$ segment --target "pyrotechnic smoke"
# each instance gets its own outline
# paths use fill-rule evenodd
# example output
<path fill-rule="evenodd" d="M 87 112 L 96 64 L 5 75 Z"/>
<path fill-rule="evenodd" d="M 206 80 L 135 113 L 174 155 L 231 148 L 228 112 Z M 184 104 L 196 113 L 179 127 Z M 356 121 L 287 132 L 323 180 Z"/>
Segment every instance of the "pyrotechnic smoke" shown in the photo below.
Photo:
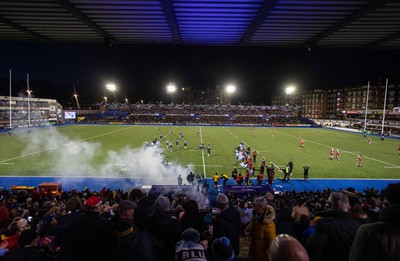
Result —
<path fill-rule="evenodd" d="M 108 151 L 105 160 L 99 164 L 98 159 L 103 152 L 102 145 L 96 142 L 80 140 L 79 137 L 73 140 L 62 134 L 55 128 L 50 128 L 46 130 L 34 130 L 28 135 L 20 135 L 26 145 L 22 155 L 39 152 L 48 157 L 47 162 L 53 162 L 52 167 L 45 169 L 43 175 L 70 177 L 82 176 L 83 177 L 106 177 L 139 178 L 143 184 L 153 184 L 176 185 L 178 175 L 181 175 L 185 182 L 188 173 L 194 169 L 190 167 L 183 166 L 176 162 L 170 162 L 166 165 L 162 148 L 157 146 L 143 146 L 140 148 L 134 148 L 126 147 L 118 151 Z"/>

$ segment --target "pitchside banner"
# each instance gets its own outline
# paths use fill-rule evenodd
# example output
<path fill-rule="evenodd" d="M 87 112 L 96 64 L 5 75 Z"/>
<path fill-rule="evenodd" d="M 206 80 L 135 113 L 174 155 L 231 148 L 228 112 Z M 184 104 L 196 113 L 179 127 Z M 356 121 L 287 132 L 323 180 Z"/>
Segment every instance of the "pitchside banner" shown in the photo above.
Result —
<path fill-rule="evenodd" d="M 224 194 L 225 193 L 229 192 L 240 193 L 262 193 L 271 192 L 273 191 L 270 186 L 266 185 L 258 185 L 248 186 L 242 185 L 244 186 L 232 185 L 227 185 L 223 187 Z"/>

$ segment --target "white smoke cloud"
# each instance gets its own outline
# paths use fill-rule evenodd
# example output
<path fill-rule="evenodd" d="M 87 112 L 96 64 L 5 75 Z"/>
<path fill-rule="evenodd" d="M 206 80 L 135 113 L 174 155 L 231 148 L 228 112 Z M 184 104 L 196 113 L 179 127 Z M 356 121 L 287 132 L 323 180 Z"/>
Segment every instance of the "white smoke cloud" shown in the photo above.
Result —
<path fill-rule="evenodd" d="M 47 175 L 65 177 L 79 176 L 86 177 L 102 177 L 141 178 L 143 185 L 151 185 L 155 184 L 170 185 L 177 185 L 177 181 L 178 175 L 181 175 L 185 184 L 187 174 L 194 169 L 192 165 L 187 167 L 175 162 L 170 162 L 166 166 L 165 161 L 163 148 L 156 146 L 143 146 L 140 148 L 125 147 L 119 151 L 108 151 L 103 162 L 98 163 L 98 159 L 103 157 L 104 150 L 101 144 L 97 142 L 82 140 L 78 137 L 71 139 L 65 135 L 61 134 L 56 128 L 51 127 L 45 130 L 41 129 L 35 129 L 28 135 L 22 135 L 20 136 L 26 146 L 21 155 L 40 153 L 46 155 L 48 162 L 52 162 L 50 169 L 44 170 L 43 175 Z"/>

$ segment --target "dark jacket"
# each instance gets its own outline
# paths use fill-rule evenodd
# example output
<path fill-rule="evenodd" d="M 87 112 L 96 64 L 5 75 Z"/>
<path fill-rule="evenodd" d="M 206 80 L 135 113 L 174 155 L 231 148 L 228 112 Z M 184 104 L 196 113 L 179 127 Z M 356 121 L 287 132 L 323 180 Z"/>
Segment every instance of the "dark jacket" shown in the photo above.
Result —
<path fill-rule="evenodd" d="M 154 202 L 151 200 L 145 197 L 139 201 L 136 209 L 134 214 L 133 221 L 140 231 L 143 231 L 144 229 L 146 220 L 149 215 L 153 212 L 153 208 Z"/>
<path fill-rule="evenodd" d="M 140 232 L 126 220 L 120 220 L 112 225 L 118 238 L 118 242 L 117 249 L 114 260 L 123 261 L 132 261 L 153 260 L 154 258 L 151 247 L 148 241 L 143 237 L 141 232 Z M 131 227 L 122 231 L 117 228 L 122 224 L 120 223 L 125 223 L 124 227 Z"/>
<path fill-rule="evenodd" d="M 74 260 L 106 260 L 108 261 L 113 259 L 114 257 L 117 241 L 116 237 L 111 228 L 110 221 L 100 217 L 98 212 L 92 212 L 88 211 L 81 217 L 75 220 L 71 227 L 71 238 L 73 246 Z"/>
<path fill-rule="evenodd" d="M 56 228 L 56 231 L 55 244 L 60 247 L 60 251 L 57 255 L 57 260 L 60 261 L 64 261 L 71 260 L 73 259 L 72 246 L 71 236 L 70 234 L 71 230 L 71 226 L 74 221 L 84 215 L 84 211 L 76 211 L 65 215 L 62 217 Z"/>
<path fill-rule="evenodd" d="M 240 255 L 239 254 L 239 240 L 241 227 L 241 223 L 240 214 L 238 210 L 231 206 L 229 208 L 221 212 L 216 216 L 213 228 L 213 239 L 219 238 L 225 236 L 229 239 L 231 243 L 236 256 Z"/>
<path fill-rule="evenodd" d="M 205 225 L 204 219 L 203 218 L 200 213 L 195 213 L 185 213 L 184 214 L 180 221 L 181 226 L 183 231 L 189 228 L 192 228 L 198 231 L 201 236 L 202 240 L 203 238 L 203 229 Z"/>
<path fill-rule="evenodd" d="M 142 236 L 150 237 L 150 241 L 152 241 L 152 246 L 156 245 L 156 251 L 158 256 L 158 260 L 174 261 L 175 255 L 175 247 L 178 242 L 182 239 L 182 230 L 181 226 L 179 222 L 176 218 L 171 216 L 168 212 L 162 212 L 156 211 L 149 216 L 146 221 L 145 229 L 146 233 L 142 233 Z"/>
<path fill-rule="evenodd" d="M 333 212 L 328 216 L 320 219 L 317 224 L 314 233 L 306 244 L 305 247 L 309 255 L 311 261 L 319 260 L 326 261 L 347 261 L 349 257 L 350 249 L 358 229 L 360 227 L 361 223 L 352 217 L 351 213 L 339 212 Z"/>
<path fill-rule="evenodd" d="M 381 210 L 379 217 L 379 222 L 375 223 L 366 224 L 360 227 L 352 246 L 349 261 L 356 261 L 361 260 L 378 261 L 382 260 L 389 261 L 400 261 L 400 204 L 392 205 Z"/>

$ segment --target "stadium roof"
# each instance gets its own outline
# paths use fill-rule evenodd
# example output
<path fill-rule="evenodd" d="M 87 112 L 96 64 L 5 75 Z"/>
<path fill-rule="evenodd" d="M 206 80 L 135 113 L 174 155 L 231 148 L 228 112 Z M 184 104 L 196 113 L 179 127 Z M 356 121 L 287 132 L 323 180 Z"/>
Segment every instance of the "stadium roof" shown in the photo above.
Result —
<path fill-rule="evenodd" d="M 208 0 L 145 0 L 141 1 L 127 0 L 0 0 L 0 40 L 16 41 L 66 42 L 120 44 L 161 44 L 184 45 L 213 45 L 290 47 L 311 48 L 315 47 L 330 48 L 363 48 L 400 49 L 400 1 L 370 0 Z"/>

